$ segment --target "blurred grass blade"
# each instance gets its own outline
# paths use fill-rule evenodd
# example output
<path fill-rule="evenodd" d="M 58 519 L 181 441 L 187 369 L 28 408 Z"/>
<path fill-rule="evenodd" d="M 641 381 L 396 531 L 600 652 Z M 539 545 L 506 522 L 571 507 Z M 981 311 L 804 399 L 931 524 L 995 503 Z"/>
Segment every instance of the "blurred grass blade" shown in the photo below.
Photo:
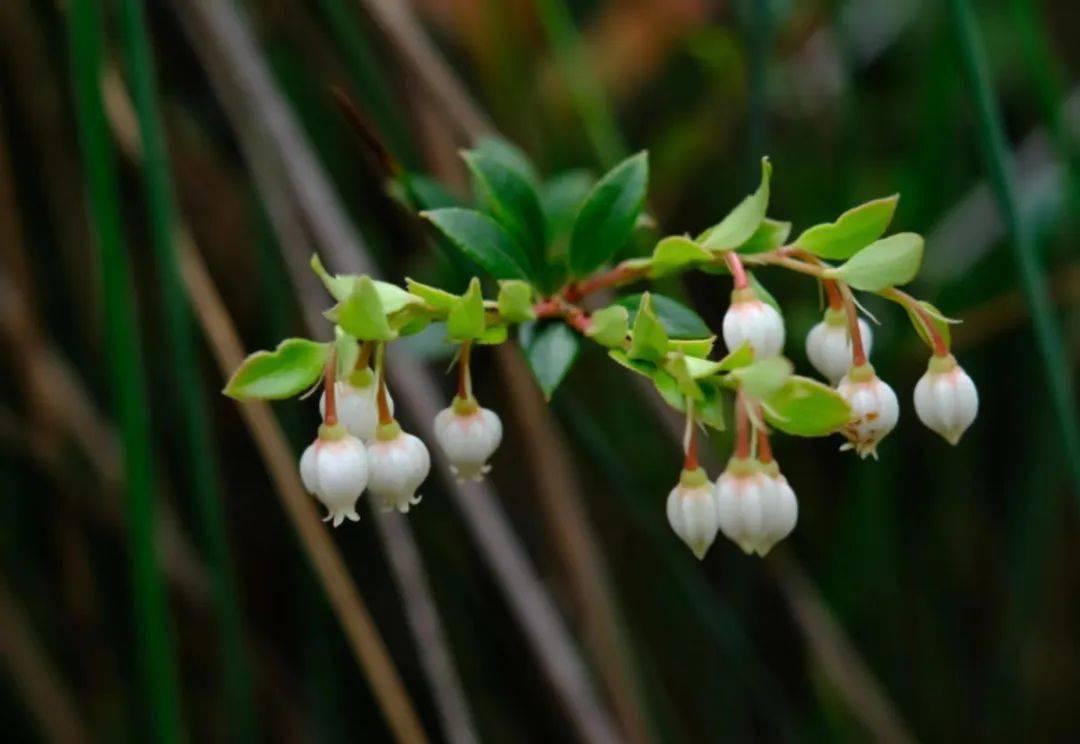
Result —
<path fill-rule="evenodd" d="M 1010 166 L 1001 114 L 996 103 L 978 29 L 968 0 L 950 0 L 949 7 L 953 29 L 960 52 L 963 70 L 975 112 L 985 165 L 991 185 L 1010 236 L 1019 273 L 1019 280 L 1031 313 L 1036 338 L 1057 420 L 1062 445 L 1076 496 L 1080 499 L 1080 430 L 1070 365 L 1065 353 L 1065 344 L 1048 291 L 1046 280 L 1035 249 L 1033 231 L 1020 215 L 1018 198 Z"/>
<path fill-rule="evenodd" d="M 188 483 L 194 498 L 212 581 L 212 590 L 219 623 L 220 658 L 230 741 L 251 741 L 255 725 L 249 664 L 245 652 L 244 632 L 222 508 L 217 466 L 202 377 L 199 371 L 191 318 L 180 276 L 175 243 L 175 211 L 170 170 L 158 107 L 154 65 L 142 0 L 122 0 L 121 25 L 132 92 L 142 144 L 144 188 L 154 250 L 165 331 L 164 339 L 175 384 L 175 397 L 172 401 L 181 420 L 186 447 Z"/>
<path fill-rule="evenodd" d="M 615 118 L 592 67 L 584 57 L 582 41 L 564 0 L 535 0 L 536 11 L 543 25 L 557 62 L 562 69 L 565 81 L 569 88 L 574 104 L 583 123 L 590 141 L 602 165 L 606 168 L 610 168 L 625 157 L 628 150 L 619 132 Z"/>
<path fill-rule="evenodd" d="M 137 654 L 147 698 L 145 717 L 153 731 L 155 742 L 177 742 L 185 739 L 181 710 L 179 684 L 166 597 L 154 547 L 155 517 L 155 478 L 151 456 L 151 437 L 145 379 L 136 322 L 134 295 L 123 240 L 115 167 L 101 99 L 101 24 L 95 0 L 71 0 L 67 9 L 68 38 L 77 125 L 84 164 L 92 227 L 98 246 L 112 390 L 121 430 L 125 456 L 131 582 L 134 601 Z"/>

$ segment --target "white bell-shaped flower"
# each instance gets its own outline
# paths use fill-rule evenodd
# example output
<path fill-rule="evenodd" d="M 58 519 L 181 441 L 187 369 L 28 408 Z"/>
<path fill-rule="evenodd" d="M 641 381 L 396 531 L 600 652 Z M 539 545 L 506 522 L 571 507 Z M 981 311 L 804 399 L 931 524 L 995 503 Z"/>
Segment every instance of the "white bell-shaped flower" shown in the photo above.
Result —
<path fill-rule="evenodd" d="M 709 480 L 703 469 L 699 468 L 695 470 L 682 470 L 679 482 L 669 495 L 666 504 L 666 512 L 669 523 L 675 533 L 691 550 L 699 560 L 703 559 L 707 551 L 714 541 L 719 527 L 716 493 L 714 486 Z"/>
<path fill-rule="evenodd" d="M 438 413 L 434 422 L 435 435 L 439 445 L 450 462 L 451 468 L 459 480 L 479 480 L 491 470 L 487 463 L 498 447 L 502 438 L 502 425 L 498 415 L 488 409 L 480 407 L 473 398 L 455 397 L 452 405 Z"/>
<path fill-rule="evenodd" d="M 368 444 L 369 480 L 368 487 L 373 497 L 379 501 L 385 511 L 396 509 L 402 513 L 407 513 L 413 505 L 420 503 L 422 497 L 415 492 L 427 477 L 430 470 L 430 457 L 426 446 L 417 436 L 403 432 L 396 421 L 378 427 L 374 437 Z"/>
<path fill-rule="evenodd" d="M 378 414 L 376 398 L 377 388 L 375 376 L 370 369 L 365 368 L 353 372 L 348 381 L 339 381 L 335 383 L 337 413 L 340 422 L 344 424 L 350 433 L 366 442 L 374 437 L 378 421 Z M 325 391 L 320 398 L 319 409 L 321 414 L 325 416 Z M 387 401 L 390 412 L 393 413 L 394 407 L 393 399 L 387 390 Z"/>
<path fill-rule="evenodd" d="M 806 340 L 806 352 L 810 362 L 832 385 L 836 385 L 852 366 L 853 356 L 851 339 L 848 332 L 846 315 L 843 310 L 828 309 L 823 320 L 815 325 L 808 334 Z M 869 324 L 861 318 L 858 321 L 863 348 L 869 357 L 872 344 L 872 333 Z"/>
<path fill-rule="evenodd" d="M 306 489 L 320 500 L 329 512 L 323 521 L 332 521 L 336 528 L 346 519 L 357 522 L 360 518 L 355 509 L 356 503 L 368 482 L 368 457 L 363 443 L 357 438 L 349 434 L 342 424 L 320 426 L 319 436 L 304 452 L 300 461 L 300 472 L 302 481 Z"/>
<path fill-rule="evenodd" d="M 737 289 L 732 292 L 731 303 L 723 319 L 722 332 L 725 343 L 729 351 L 735 351 L 747 343 L 752 347 L 756 360 L 778 355 L 782 352 L 785 338 L 785 330 L 783 320 L 780 314 L 775 308 L 759 299 L 752 289 Z"/>
<path fill-rule="evenodd" d="M 773 546 L 791 532 L 797 522 L 798 508 L 794 493 L 774 464 L 764 465 L 748 458 L 732 458 L 716 484 L 718 515 L 721 531 L 747 554 L 766 555 Z"/>
<path fill-rule="evenodd" d="M 876 376 L 872 366 L 868 363 L 851 369 L 841 380 L 837 387 L 837 391 L 851 407 L 851 418 L 842 430 L 843 435 L 849 440 L 841 449 L 854 449 L 864 460 L 868 455 L 877 458 L 876 446 L 896 425 L 900 413 L 896 394 L 889 385 Z"/>
<path fill-rule="evenodd" d="M 973 380 L 957 363 L 954 357 L 950 354 L 946 356 L 935 356 L 931 358 L 927 371 L 917 383 L 914 393 L 914 402 L 917 415 L 926 426 L 942 436 L 951 444 L 955 445 L 977 416 L 978 406 L 978 393 Z"/>

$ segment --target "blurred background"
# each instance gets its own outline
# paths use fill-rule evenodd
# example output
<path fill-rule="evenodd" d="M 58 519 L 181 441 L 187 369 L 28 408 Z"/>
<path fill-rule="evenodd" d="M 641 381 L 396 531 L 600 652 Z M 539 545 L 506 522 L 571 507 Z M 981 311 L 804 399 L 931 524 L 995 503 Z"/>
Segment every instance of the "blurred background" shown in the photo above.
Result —
<path fill-rule="evenodd" d="M 5 0 L 0 3 L 0 485 L 0 718 L 7 741 L 638 741 L 1074 740 L 1078 734 L 1080 587 L 1075 371 L 1080 342 L 1080 149 L 1080 17 L 1072 0 L 757 0 L 174 0 Z M 838 453 L 838 440 L 777 439 L 777 456 L 800 499 L 799 527 L 767 560 L 748 559 L 722 537 L 700 565 L 669 530 L 662 507 L 681 462 L 671 423 L 629 375 L 588 344 L 547 407 L 514 345 L 474 354 L 478 395 L 502 414 L 507 432 L 488 485 L 460 487 L 436 471 L 408 520 L 367 512 L 361 522 L 330 532 L 297 481 L 294 462 L 318 425 L 314 400 L 238 405 L 218 392 L 241 355 L 310 330 L 330 301 L 304 266 L 314 250 L 332 267 L 455 286 L 462 278 L 400 197 L 370 138 L 378 138 L 430 204 L 471 200 L 458 150 L 496 132 L 521 146 L 546 179 L 560 174 L 570 194 L 632 151 L 650 150 L 649 229 L 632 249 L 646 252 L 660 235 L 704 229 L 755 187 L 762 153 L 775 164 L 770 214 L 804 229 L 874 197 L 902 193 L 893 228 L 927 235 L 925 267 L 911 291 L 965 322 L 953 329 L 954 351 L 980 387 L 980 418 L 955 449 L 916 420 L 909 397 L 929 355 L 898 308 L 875 303 L 874 364 L 901 396 L 902 420 L 873 463 Z M 393 347 L 391 382 L 405 426 L 421 430 L 450 396 L 447 347 L 431 334 Z M 761 272 L 789 318 L 787 355 L 808 371 L 802 342 L 820 309 L 809 281 Z M 718 277 L 692 276 L 661 285 L 718 328 L 729 290 Z M 715 477 L 730 451 L 730 440 L 714 434 L 707 465 Z"/>

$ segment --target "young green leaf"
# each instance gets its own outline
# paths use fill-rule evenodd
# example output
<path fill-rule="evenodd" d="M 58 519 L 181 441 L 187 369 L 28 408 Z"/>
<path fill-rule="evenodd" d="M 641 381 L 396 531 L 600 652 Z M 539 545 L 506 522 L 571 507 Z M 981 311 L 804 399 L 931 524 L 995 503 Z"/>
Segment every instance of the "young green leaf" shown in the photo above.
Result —
<path fill-rule="evenodd" d="M 670 339 L 700 339 L 712 336 L 712 332 L 705 323 L 694 311 L 675 300 L 655 293 L 650 293 L 652 309 L 660 320 Z M 638 293 L 619 298 L 616 303 L 627 308 L 630 315 L 629 321 L 633 326 L 643 295 Z"/>
<path fill-rule="evenodd" d="M 724 372 L 728 372 L 751 365 L 754 360 L 754 355 L 753 348 L 749 342 L 746 342 L 736 350 L 732 351 L 719 361 L 720 368 L 719 371 Z"/>
<path fill-rule="evenodd" d="M 765 416 L 770 425 L 788 434 L 806 437 L 826 436 L 838 430 L 847 423 L 851 415 L 851 410 L 845 400 L 833 389 L 815 380 L 800 376 L 792 376 L 776 391 L 763 401 Z"/>
<path fill-rule="evenodd" d="M 541 188 L 540 198 L 547 225 L 547 233 L 552 249 L 551 255 L 558 255 L 566 252 L 566 243 L 576 215 L 585 199 L 595 183 L 595 179 L 589 172 L 582 170 L 572 170 L 557 175 L 548 180 Z"/>
<path fill-rule="evenodd" d="M 816 225 L 806 230 L 799 236 L 794 245 L 824 259 L 846 260 L 874 242 L 884 234 L 893 217 L 899 196 L 894 195 L 871 201 L 844 212 L 835 222 Z"/>
<path fill-rule="evenodd" d="M 366 275 L 356 279 L 352 293 L 328 313 L 328 317 L 336 322 L 344 331 L 361 340 L 384 341 L 394 339 L 396 335 L 389 323 L 377 288 L 372 280 Z"/>
<path fill-rule="evenodd" d="M 343 301 L 351 292 L 356 279 L 356 275 L 331 275 L 324 267 L 318 254 L 312 254 L 310 265 L 312 269 L 324 284 L 327 290 L 336 301 Z"/>
<path fill-rule="evenodd" d="M 359 346 L 356 338 L 344 332 L 339 326 L 335 326 L 335 336 L 334 349 L 336 353 L 336 379 L 346 379 L 353 371 L 359 356 Z"/>
<path fill-rule="evenodd" d="M 621 305 L 612 305 L 593 313 L 591 317 L 592 322 L 587 332 L 588 336 L 600 345 L 610 348 L 622 348 L 625 343 L 629 329 L 629 311 Z"/>
<path fill-rule="evenodd" d="M 713 254 L 688 237 L 684 236 L 670 236 L 660 240 L 653 252 L 650 269 L 650 276 L 655 278 L 678 272 L 686 268 L 713 260 Z"/>
<path fill-rule="evenodd" d="M 879 291 L 888 287 L 902 285 L 911 281 L 917 273 L 921 262 L 924 244 L 923 237 L 913 233 L 900 233 L 875 242 L 856 254 L 842 266 L 829 272 L 830 278 L 836 278 L 846 282 L 853 288 L 864 291 Z"/>
<path fill-rule="evenodd" d="M 724 402 L 725 397 L 720 384 L 712 381 L 701 381 L 699 384 L 703 393 L 703 399 L 695 403 L 695 419 L 715 430 L 720 431 L 725 430 L 724 411 L 725 406 Z"/>
<path fill-rule="evenodd" d="M 435 311 L 448 313 L 456 304 L 459 298 L 458 296 L 439 288 L 421 283 L 407 277 L 405 281 L 410 293 L 421 298 L 423 302 Z"/>
<path fill-rule="evenodd" d="M 685 356 L 681 354 L 672 354 L 664 362 L 663 369 L 675 379 L 679 391 L 684 397 L 696 401 L 703 398 L 703 394 L 688 366 Z"/>
<path fill-rule="evenodd" d="M 608 353 L 610 358 L 622 366 L 642 376 L 652 379 L 659 371 L 656 365 L 651 362 L 636 359 L 632 359 L 628 356 L 627 352 L 621 349 L 610 349 Z"/>
<path fill-rule="evenodd" d="M 466 292 L 450 311 L 447 320 L 447 333 L 450 340 L 461 342 L 478 339 L 483 336 L 485 329 L 484 307 L 479 278 L 473 277 Z"/>
<path fill-rule="evenodd" d="M 331 344 L 316 342 L 300 338 L 290 338 L 281 342 L 273 352 L 261 351 L 249 355 L 231 377 L 224 390 L 224 394 L 237 400 L 252 399 L 281 399 L 291 397 L 311 387 L 322 375 L 331 350 Z"/>
<path fill-rule="evenodd" d="M 634 320 L 629 351 L 629 356 L 633 358 L 656 362 L 664 359 L 668 348 L 668 335 L 664 327 L 652 309 L 650 294 L 646 292 L 642 296 L 639 307 Z"/>
<path fill-rule="evenodd" d="M 504 162 L 478 151 L 473 151 L 462 154 L 472 173 L 480 192 L 481 201 L 491 215 L 526 252 L 533 270 L 543 263 L 546 243 L 546 221 L 541 208 L 539 198 L 532 183 Z"/>
<path fill-rule="evenodd" d="M 517 146 L 501 137 L 488 135 L 479 139 L 473 151 L 490 159 L 513 171 L 520 177 L 534 186 L 540 181 L 534 166 L 526 154 Z"/>
<path fill-rule="evenodd" d="M 611 259 L 630 237 L 645 199 L 648 175 L 647 153 L 642 152 L 625 160 L 606 174 L 590 192 L 577 215 L 572 230 L 568 254 L 569 269 L 577 276 L 585 276 Z"/>
<path fill-rule="evenodd" d="M 679 351 L 691 357 L 707 358 L 710 355 L 714 346 L 716 338 L 715 336 L 710 336 L 706 338 L 694 339 L 670 339 L 670 330 L 669 333 L 669 349 L 673 351 Z"/>
<path fill-rule="evenodd" d="M 792 375 L 793 367 L 790 361 L 783 357 L 773 356 L 736 369 L 731 372 L 731 377 L 737 380 L 742 388 L 750 395 L 757 399 L 767 399 L 781 389 Z"/>
<path fill-rule="evenodd" d="M 715 375 L 720 372 L 724 371 L 722 363 L 720 362 L 692 356 L 684 356 L 689 374 L 696 380 L 698 380 Z"/>
<path fill-rule="evenodd" d="M 464 256 L 473 261 L 497 279 L 525 279 L 530 278 L 526 268 L 530 263 L 523 249 L 495 220 L 475 210 L 456 208 L 446 208 L 421 213 L 421 216 L 433 223 Z"/>
<path fill-rule="evenodd" d="M 709 229 L 700 242 L 711 251 L 731 250 L 743 244 L 752 237 L 764 219 L 769 200 L 771 171 L 771 165 L 768 158 L 761 158 L 762 173 L 760 185 L 754 193 L 748 196 L 727 215 L 720 223 Z"/>
<path fill-rule="evenodd" d="M 575 361 L 580 350 L 580 337 L 563 322 L 550 322 L 539 324 L 532 323 L 521 326 L 521 342 L 528 361 L 545 397 L 549 400 Z"/>
<path fill-rule="evenodd" d="M 783 245 L 789 236 L 792 227 L 792 223 L 765 218 L 747 241 L 734 249 L 741 254 L 753 254 L 771 251 Z"/>
<path fill-rule="evenodd" d="M 504 320 L 511 323 L 521 323 L 535 318 L 535 313 L 532 304 L 533 291 L 531 286 L 526 282 L 518 280 L 505 280 L 499 282 L 499 291 L 497 302 L 499 313 Z"/>

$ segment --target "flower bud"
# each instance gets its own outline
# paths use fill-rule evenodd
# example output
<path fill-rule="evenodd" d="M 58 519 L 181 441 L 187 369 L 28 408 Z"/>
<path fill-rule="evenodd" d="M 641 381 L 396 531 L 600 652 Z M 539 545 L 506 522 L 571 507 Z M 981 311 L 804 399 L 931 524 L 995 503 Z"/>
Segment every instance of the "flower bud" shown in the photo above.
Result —
<path fill-rule="evenodd" d="M 421 498 L 416 491 L 430 472 L 430 456 L 424 443 L 416 436 L 403 432 L 397 422 L 378 426 L 375 436 L 368 444 L 368 455 L 370 474 L 368 487 L 373 497 L 380 501 L 385 512 L 395 509 L 406 514 L 412 506 L 420 503 Z"/>
<path fill-rule="evenodd" d="M 838 384 L 837 391 L 851 407 L 851 418 L 842 430 L 843 435 L 850 441 L 840 449 L 854 449 L 864 460 L 869 454 L 877 458 L 876 445 L 895 427 L 899 413 L 898 401 L 895 393 L 889 385 L 876 376 L 871 364 L 851 368 Z"/>
<path fill-rule="evenodd" d="M 798 506 L 794 493 L 774 462 L 766 465 L 744 458 L 732 458 L 716 485 L 718 518 L 721 530 L 747 554 L 755 553 L 764 557 L 773 546 L 791 532 L 797 522 Z"/>
<path fill-rule="evenodd" d="M 336 404 L 338 419 L 352 435 L 366 442 L 374 437 L 378 421 L 378 415 L 376 399 L 377 387 L 374 374 L 369 368 L 354 371 L 347 381 L 335 382 Z M 325 416 L 325 391 L 319 401 L 319 412 Z M 394 408 L 393 400 L 387 390 L 387 402 L 392 415 Z"/>
<path fill-rule="evenodd" d="M 666 510 L 668 521 L 676 535 L 687 545 L 698 559 L 702 559 L 712 544 L 719 528 L 717 508 L 716 491 L 702 468 L 694 470 L 682 470 L 679 482 L 669 495 L 666 504 Z"/>
<path fill-rule="evenodd" d="M 955 358 L 950 354 L 943 357 L 935 356 L 931 358 L 927 371 L 917 383 L 914 393 L 914 402 L 917 415 L 926 426 L 942 436 L 951 444 L 957 444 L 962 435 L 976 418 L 978 407 L 978 394 L 974 383 L 970 377 L 956 362 Z"/>
<path fill-rule="evenodd" d="M 436 440 L 450 462 L 452 470 L 461 481 L 470 479 L 479 481 L 491 469 L 487 462 L 500 444 L 502 436 L 502 425 L 500 419 L 493 411 L 480 407 L 473 398 L 455 397 L 453 404 L 436 415 L 434 425 Z"/>
<path fill-rule="evenodd" d="M 781 354 L 784 345 L 785 331 L 782 317 L 775 308 L 757 298 L 752 289 L 738 289 L 732 292 L 732 302 L 723 319 L 722 332 L 725 343 L 729 351 L 734 351 L 748 342 L 752 348 L 756 359 L 761 359 Z"/>
<path fill-rule="evenodd" d="M 341 424 L 320 426 L 319 436 L 304 452 L 300 461 L 300 472 L 302 481 L 306 489 L 320 500 L 329 512 L 323 521 L 332 521 L 336 528 L 347 518 L 352 521 L 360 520 L 354 506 L 368 482 L 368 458 L 363 443 L 357 438 L 349 434 Z"/>
<path fill-rule="evenodd" d="M 826 311 L 824 319 L 812 328 L 806 338 L 806 352 L 810 362 L 832 385 L 836 385 L 852 366 L 852 344 L 848 332 L 846 315 L 843 310 L 830 309 Z M 872 342 L 871 328 L 867 322 L 860 318 L 858 322 L 863 346 L 866 354 L 870 353 Z"/>

